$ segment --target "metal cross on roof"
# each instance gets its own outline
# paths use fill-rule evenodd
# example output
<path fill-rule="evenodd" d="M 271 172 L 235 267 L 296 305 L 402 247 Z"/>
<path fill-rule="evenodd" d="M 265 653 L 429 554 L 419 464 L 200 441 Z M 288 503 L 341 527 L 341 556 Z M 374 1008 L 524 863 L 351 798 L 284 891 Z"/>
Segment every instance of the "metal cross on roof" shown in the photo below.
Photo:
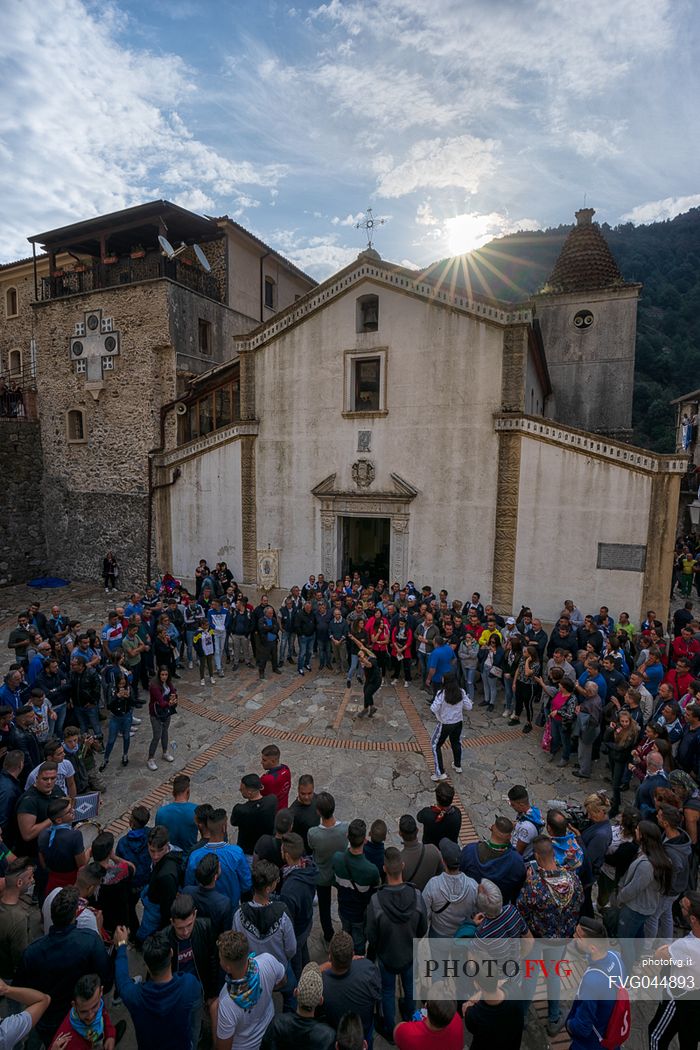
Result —
<path fill-rule="evenodd" d="M 387 220 L 386 218 L 376 218 L 373 216 L 372 207 L 367 207 L 364 220 L 360 221 L 355 224 L 355 229 L 364 229 L 366 233 L 368 244 L 368 249 L 372 249 L 373 245 L 373 232 L 375 227 L 385 224 Z"/>

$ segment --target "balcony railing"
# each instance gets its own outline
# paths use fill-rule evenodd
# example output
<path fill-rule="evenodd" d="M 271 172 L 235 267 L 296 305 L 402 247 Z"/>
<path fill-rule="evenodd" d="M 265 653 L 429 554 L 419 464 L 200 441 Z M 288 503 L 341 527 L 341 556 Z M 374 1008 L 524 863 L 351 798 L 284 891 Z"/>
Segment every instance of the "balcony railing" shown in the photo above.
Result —
<path fill-rule="evenodd" d="M 217 281 L 211 274 L 204 273 L 197 264 L 189 264 L 180 259 L 169 260 L 156 251 L 150 251 L 143 258 L 119 257 L 113 265 L 97 261 L 91 265 L 77 265 L 70 270 L 56 272 L 41 279 L 39 287 L 39 301 L 53 300 L 75 294 L 92 292 L 161 277 L 168 278 L 221 303 L 222 299 Z"/>
<path fill-rule="evenodd" d="M 34 421 L 38 419 L 36 382 L 33 372 L 20 372 L 0 373 L 0 419 L 13 419 L 19 422 L 26 421 Z"/>

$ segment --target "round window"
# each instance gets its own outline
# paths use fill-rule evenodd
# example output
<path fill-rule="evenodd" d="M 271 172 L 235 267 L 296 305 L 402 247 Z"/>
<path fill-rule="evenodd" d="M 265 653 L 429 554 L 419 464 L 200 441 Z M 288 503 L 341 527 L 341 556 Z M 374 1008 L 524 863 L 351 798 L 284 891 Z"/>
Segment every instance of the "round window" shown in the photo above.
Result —
<path fill-rule="evenodd" d="M 574 326 L 580 331 L 584 331 L 588 329 L 592 326 L 594 319 L 593 313 L 590 310 L 584 309 L 579 311 L 574 315 L 573 322 Z"/>

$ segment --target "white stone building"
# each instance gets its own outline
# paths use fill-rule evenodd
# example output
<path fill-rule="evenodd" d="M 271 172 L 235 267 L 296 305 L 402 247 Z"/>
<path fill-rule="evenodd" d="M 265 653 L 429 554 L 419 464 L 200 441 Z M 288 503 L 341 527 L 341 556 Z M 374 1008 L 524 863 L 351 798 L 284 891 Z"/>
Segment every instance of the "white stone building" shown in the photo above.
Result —
<path fill-rule="evenodd" d="M 363 252 L 355 262 L 252 331 L 236 336 L 233 359 L 197 377 L 168 420 L 166 450 L 153 459 L 158 479 L 158 562 L 189 578 L 198 558 L 225 559 L 236 576 L 251 583 L 264 566 L 282 587 L 303 581 L 310 572 L 322 571 L 328 580 L 361 566 L 373 575 L 445 588 L 460 598 L 475 589 L 504 612 L 529 603 L 545 620 L 554 618 L 569 595 L 586 610 L 607 603 L 616 614 L 624 608 L 634 618 L 651 606 L 662 616 L 667 610 L 678 488 L 687 461 L 641 450 L 618 440 L 630 431 L 637 285 L 624 284 L 590 210 L 583 210 L 546 288 L 532 302 L 515 305 L 488 301 L 381 260 L 374 252 Z M 240 418 L 217 429 L 199 427 L 234 373 L 240 377 Z"/>

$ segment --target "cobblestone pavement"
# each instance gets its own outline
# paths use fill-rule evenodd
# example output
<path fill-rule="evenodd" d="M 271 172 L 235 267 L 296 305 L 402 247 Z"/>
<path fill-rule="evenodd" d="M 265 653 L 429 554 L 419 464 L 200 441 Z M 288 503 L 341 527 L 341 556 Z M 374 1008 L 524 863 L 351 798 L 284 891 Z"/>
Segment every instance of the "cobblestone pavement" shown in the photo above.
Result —
<path fill-rule="evenodd" d="M 106 781 L 99 820 L 118 835 L 126 829 L 128 810 L 139 800 L 152 811 L 170 796 L 170 781 L 179 770 L 192 776 L 192 801 L 207 801 L 230 810 L 239 799 L 240 776 L 260 769 L 260 749 L 272 740 L 278 743 L 295 782 L 300 773 L 313 772 L 317 790 L 328 789 L 336 796 L 340 818 L 385 819 L 389 830 L 387 845 L 398 845 L 398 819 L 404 812 L 414 812 L 433 801 L 431 734 L 434 723 L 427 695 L 417 684 L 381 687 L 375 719 L 357 719 L 362 705 L 362 690 L 356 681 L 346 690 L 345 676 L 317 670 L 300 677 L 295 666 L 285 663 L 282 675 L 259 680 L 257 670 L 245 668 L 215 679 L 215 685 L 200 686 L 196 671 L 184 669 L 178 686 L 179 704 L 171 726 L 171 748 L 176 760 L 170 766 L 160 761 L 156 773 L 145 768 L 150 735 L 146 717 L 131 742 L 128 768 L 120 766 L 121 742 L 117 743 Z M 524 736 L 518 727 L 506 728 L 501 697 L 492 717 L 476 706 L 465 721 L 465 750 L 462 775 L 451 773 L 451 755 L 445 759 L 463 816 L 462 839 L 465 843 L 483 835 L 497 813 L 508 815 L 507 789 L 515 783 L 526 783 L 533 800 L 542 807 L 553 797 L 580 801 L 586 793 L 604 786 L 602 761 L 591 780 L 582 786 L 571 776 L 571 768 L 559 769 L 540 748 L 541 729 Z M 7 637 L 18 610 L 37 597 L 45 611 L 56 602 L 72 617 L 81 617 L 83 624 L 101 625 L 114 600 L 94 587 L 74 584 L 60 590 L 39 592 L 20 587 L 3 589 L 0 628 L 0 651 L 6 651 Z M 543 1027 L 541 1006 L 530 1019 L 524 1047 L 568 1046 L 565 1035 L 549 1041 Z M 315 926 L 310 942 L 312 959 L 326 960 L 321 933 Z M 128 1050 L 134 1045 L 127 1036 L 121 1045 Z M 137 969 L 141 960 L 134 955 L 132 966 Z"/>

